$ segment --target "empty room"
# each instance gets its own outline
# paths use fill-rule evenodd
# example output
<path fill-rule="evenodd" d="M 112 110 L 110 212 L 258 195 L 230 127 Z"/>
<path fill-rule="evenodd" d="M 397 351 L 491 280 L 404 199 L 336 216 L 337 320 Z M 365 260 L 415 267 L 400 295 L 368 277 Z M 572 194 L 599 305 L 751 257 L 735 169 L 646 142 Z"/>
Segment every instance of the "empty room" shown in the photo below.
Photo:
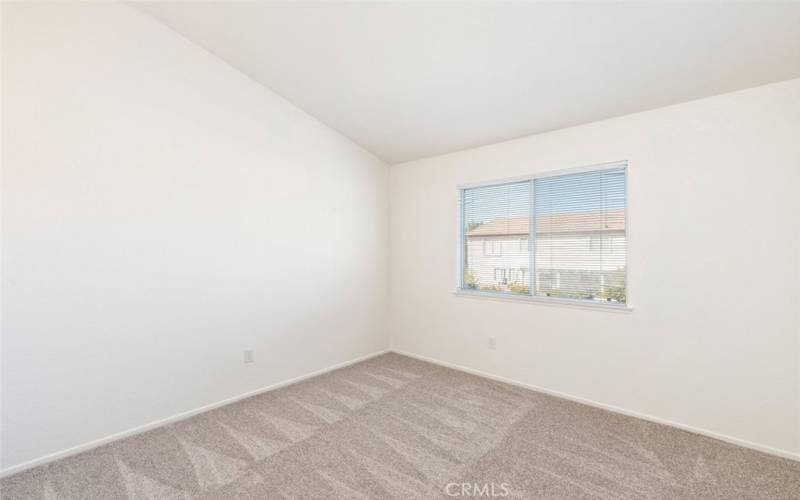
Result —
<path fill-rule="evenodd" d="M 2 1 L 1 151 L 0 494 L 1 500 L 318 499 L 658 499 L 787 500 L 800 498 L 800 2 L 537 2 Z"/>

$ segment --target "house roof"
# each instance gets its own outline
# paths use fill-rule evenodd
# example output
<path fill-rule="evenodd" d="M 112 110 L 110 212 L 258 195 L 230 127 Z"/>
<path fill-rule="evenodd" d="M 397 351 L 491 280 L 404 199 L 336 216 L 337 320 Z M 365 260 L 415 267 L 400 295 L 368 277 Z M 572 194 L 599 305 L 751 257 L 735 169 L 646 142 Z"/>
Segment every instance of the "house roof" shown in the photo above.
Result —
<path fill-rule="evenodd" d="M 580 212 L 545 214 L 536 218 L 536 234 L 548 233 L 569 232 L 618 231 L 625 229 L 625 212 L 621 210 L 602 212 L 598 211 L 592 212 Z M 529 231 L 529 219 L 525 217 L 516 217 L 514 218 L 497 218 L 478 226 L 467 232 L 467 236 L 491 236 L 514 235 L 527 235 Z"/>

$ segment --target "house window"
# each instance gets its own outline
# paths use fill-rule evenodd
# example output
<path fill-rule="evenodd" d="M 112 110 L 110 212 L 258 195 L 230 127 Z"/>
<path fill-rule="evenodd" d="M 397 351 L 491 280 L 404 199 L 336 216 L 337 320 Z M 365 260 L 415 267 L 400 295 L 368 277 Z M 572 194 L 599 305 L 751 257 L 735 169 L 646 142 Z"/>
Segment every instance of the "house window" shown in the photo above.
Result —
<path fill-rule="evenodd" d="M 484 256 L 491 256 L 493 257 L 502 256 L 502 245 L 503 241 L 494 239 L 483 239 L 483 252 Z"/>
<path fill-rule="evenodd" d="M 627 304 L 627 264 L 626 161 L 577 171 L 546 174 L 512 182 L 490 184 L 460 189 L 462 234 L 460 248 L 461 276 L 460 289 L 616 305 Z"/>
<path fill-rule="evenodd" d="M 590 251 L 596 251 L 602 248 L 602 237 L 599 235 L 591 235 L 590 238 L 589 243 L 589 247 Z"/>
<path fill-rule="evenodd" d="M 524 283 L 527 271 L 527 268 L 512 268 L 508 270 L 507 275 L 509 284 L 515 284 Z"/>

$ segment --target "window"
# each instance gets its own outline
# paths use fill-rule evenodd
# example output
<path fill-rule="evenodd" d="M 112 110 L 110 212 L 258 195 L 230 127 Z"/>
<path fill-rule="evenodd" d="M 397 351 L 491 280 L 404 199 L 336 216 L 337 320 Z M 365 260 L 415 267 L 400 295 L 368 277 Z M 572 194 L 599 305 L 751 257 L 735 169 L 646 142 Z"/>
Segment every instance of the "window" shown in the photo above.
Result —
<path fill-rule="evenodd" d="M 600 234 L 595 234 L 590 236 L 590 250 L 592 251 L 596 251 L 601 248 L 602 242 L 602 235 Z"/>
<path fill-rule="evenodd" d="M 459 287 L 464 290 L 620 305 L 627 304 L 627 285 L 626 162 L 621 162 L 574 172 L 548 174 L 518 181 L 464 188 L 460 190 L 462 233 L 460 247 L 461 278 Z"/>
<path fill-rule="evenodd" d="M 483 242 L 483 252 L 484 256 L 502 256 L 502 240 L 490 239 L 484 239 Z"/>
<path fill-rule="evenodd" d="M 526 268 L 511 268 L 507 270 L 508 284 L 520 284 L 525 282 L 526 276 L 528 269 Z"/>

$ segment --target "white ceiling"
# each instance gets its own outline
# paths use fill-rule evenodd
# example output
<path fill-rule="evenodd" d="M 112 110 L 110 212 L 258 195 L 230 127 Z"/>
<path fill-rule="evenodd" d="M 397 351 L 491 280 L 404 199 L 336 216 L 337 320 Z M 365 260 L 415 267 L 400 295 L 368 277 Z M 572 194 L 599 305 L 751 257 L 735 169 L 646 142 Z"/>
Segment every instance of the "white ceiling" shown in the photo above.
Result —
<path fill-rule="evenodd" d="M 416 159 L 800 76 L 800 3 L 699 4 L 609 3 L 364 3 L 156 2 L 135 5 L 390 163 Z"/>

